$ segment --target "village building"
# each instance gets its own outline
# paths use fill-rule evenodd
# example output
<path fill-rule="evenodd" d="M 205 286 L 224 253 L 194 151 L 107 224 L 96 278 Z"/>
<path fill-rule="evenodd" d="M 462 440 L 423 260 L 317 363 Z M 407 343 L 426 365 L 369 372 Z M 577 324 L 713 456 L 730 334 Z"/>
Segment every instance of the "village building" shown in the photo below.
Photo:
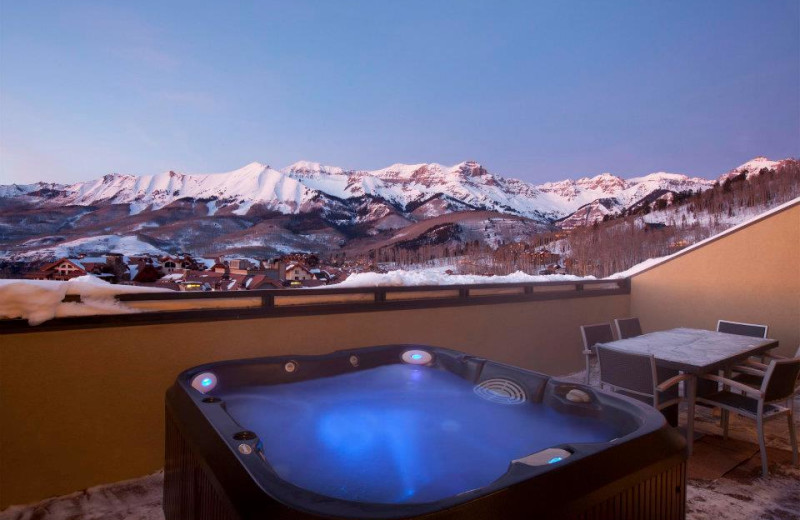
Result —
<path fill-rule="evenodd" d="M 316 276 L 311 271 L 311 270 L 301 263 L 290 263 L 285 270 L 285 279 L 292 281 L 316 280 Z"/>
<path fill-rule="evenodd" d="M 314 277 L 318 280 L 326 284 L 331 283 L 336 277 L 336 275 L 327 270 L 319 268 L 313 268 L 308 270 L 314 275 Z"/>
<path fill-rule="evenodd" d="M 86 269 L 82 263 L 78 260 L 71 260 L 64 257 L 54 262 L 46 265 L 39 270 L 25 275 L 25 279 L 44 280 L 51 280 L 64 281 L 88 274 Z"/>
<path fill-rule="evenodd" d="M 258 285 L 265 283 L 268 285 L 282 286 L 280 282 L 286 279 L 286 271 L 283 267 L 283 263 L 279 261 L 269 260 L 262 260 L 257 264 L 247 259 L 233 259 L 226 261 L 219 260 L 212 266 L 210 270 L 217 273 L 227 274 L 229 276 L 240 275 L 244 277 L 249 277 L 256 281 L 248 284 L 247 289 L 254 289 L 253 284 Z M 268 279 L 278 283 L 264 282 Z"/>
<path fill-rule="evenodd" d="M 644 222 L 643 230 L 646 232 L 652 231 L 663 230 L 667 228 L 667 224 L 658 222 Z"/>
<path fill-rule="evenodd" d="M 150 262 L 143 264 L 140 268 L 138 265 L 135 273 L 130 273 L 134 276 L 130 279 L 138 284 L 154 283 L 165 274 Z"/>

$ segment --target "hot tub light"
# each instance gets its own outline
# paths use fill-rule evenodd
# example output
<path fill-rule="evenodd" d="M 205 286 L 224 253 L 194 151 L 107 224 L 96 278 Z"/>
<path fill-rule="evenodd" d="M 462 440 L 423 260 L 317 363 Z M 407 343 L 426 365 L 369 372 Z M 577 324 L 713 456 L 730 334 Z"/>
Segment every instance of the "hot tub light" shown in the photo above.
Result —
<path fill-rule="evenodd" d="M 418 365 L 426 365 L 432 361 L 432 356 L 430 353 L 423 350 L 409 350 L 402 353 L 401 359 L 406 363 Z"/>
<path fill-rule="evenodd" d="M 217 383 L 217 378 L 215 374 L 211 372 L 203 372 L 194 377 L 191 382 L 191 386 L 195 389 L 202 393 L 206 393 L 212 390 L 216 387 Z"/>
<path fill-rule="evenodd" d="M 571 456 L 571 452 L 560 448 L 549 448 L 519 459 L 514 460 L 513 462 L 525 464 L 531 466 L 542 466 L 557 463 Z"/>

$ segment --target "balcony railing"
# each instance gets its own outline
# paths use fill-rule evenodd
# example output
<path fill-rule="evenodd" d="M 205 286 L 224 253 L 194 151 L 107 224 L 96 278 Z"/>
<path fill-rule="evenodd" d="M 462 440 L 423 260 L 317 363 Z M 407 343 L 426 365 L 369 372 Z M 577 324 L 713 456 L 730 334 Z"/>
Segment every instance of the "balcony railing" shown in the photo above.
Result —
<path fill-rule="evenodd" d="M 140 311 L 135 313 L 57 318 L 36 327 L 30 327 L 25 320 L 0 320 L 0 333 L 34 332 L 75 328 L 146 325 L 165 323 L 218 320 L 245 319 L 428 308 L 527 302 L 630 294 L 630 279 L 518 283 L 498 283 L 459 285 L 415 286 L 390 286 L 347 288 L 283 289 L 244 291 L 182 292 L 137 293 L 118 295 L 117 299 L 128 307 Z M 65 301 L 80 303 L 80 296 L 68 296 Z"/>

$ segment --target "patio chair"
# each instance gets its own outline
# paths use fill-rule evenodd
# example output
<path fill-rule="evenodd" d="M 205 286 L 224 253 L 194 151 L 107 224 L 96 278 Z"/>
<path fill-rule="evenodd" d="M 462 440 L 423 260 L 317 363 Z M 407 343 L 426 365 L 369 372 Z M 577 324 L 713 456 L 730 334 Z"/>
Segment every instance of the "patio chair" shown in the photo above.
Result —
<path fill-rule="evenodd" d="M 758 338 L 767 338 L 768 325 L 754 324 L 722 320 L 718 320 L 716 331 L 719 332 Z M 714 386 L 706 381 L 698 381 L 697 391 L 697 395 L 706 395 L 715 391 Z M 727 419 L 727 411 L 723 410 L 720 419 L 722 425 Z M 764 357 L 753 359 L 764 362 Z"/>
<path fill-rule="evenodd" d="M 697 397 L 698 402 L 702 402 L 742 416 L 755 420 L 756 424 L 762 464 L 762 476 L 768 476 L 768 467 L 763 425 L 764 421 L 773 419 L 785 414 L 787 416 L 792 453 L 792 464 L 798 466 L 798 450 L 796 433 L 793 418 L 793 398 L 798 389 L 798 379 L 800 375 L 800 359 L 771 360 L 764 375 L 760 388 L 755 388 L 739 382 L 716 375 L 703 375 L 701 378 L 723 384 L 724 389 L 711 394 Z M 727 416 L 723 422 L 723 437 L 728 438 L 728 423 Z M 785 402 L 789 406 L 780 406 L 778 402 Z"/>
<path fill-rule="evenodd" d="M 748 358 L 743 364 L 735 366 L 732 370 L 733 374 L 730 379 L 753 387 L 760 388 L 768 365 Z M 768 360 L 777 359 L 793 359 L 776 354 L 767 353 L 763 356 Z M 800 358 L 800 348 L 799 346 L 793 357 Z"/>
<path fill-rule="evenodd" d="M 601 324 L 586 325 L 580 326 L 583 342 L 583 351 L 586 361 L 586 384 L 590 384 L 590 372 L 591 358 L 596 355 L 594 346 L 598 343 L 603 343 L 610 342 L 614 340 L 612 328 L 610 323 L 599 323 Z"/>
<path fill-rule="evenodd" d="M 720 332 L 745 336 L 761 338 L 767 338 L 768 325 L 764 325 L 745 323 L 735 322 L 723 320 L 718 320 L 716 332 Z"/>
<path fill-rule="evenodd" d="M 664 371 L 672 376 L 662 381 L 653 355 L 641 354 L 618 350 L 604 346 L 596 347 L 600 371 L 600 382 L 610 386 L 612 390 L 643 401 L 659 410 L 678 404 L 680 399 L 677 385 L 682 381 L 690 380 L 691 375 L 687 374 L 673 375 L 678 371 Z"/>
<path fill-rule="evenodd" d="M 640 324 L 639 319 L 635 317 L 619 319 L 614 320 L 615 325 L 619 339 L 624 339 L 642 335 L 642 330 Z"/>
<path fill-rule="evenodd" d="M 765 363 L 771 357 L 769 353 L 756 357 L 752 357 L 746 361 L 745 365 L 753 363 L 754 367 L 749 369 L 742 366 L 737 367 L 733 370 L 738 373 L 730 375 L 730 379 L 736 380 L 752 386 L 759 386 L 763 377 L 763 373 L 766 369 Z M 723 320 L 719 320 L 717 326 L 717 331 L 733 334 L 759 338 L 767 338 L 768 326 L 764 325 L 734 322 Z"/>

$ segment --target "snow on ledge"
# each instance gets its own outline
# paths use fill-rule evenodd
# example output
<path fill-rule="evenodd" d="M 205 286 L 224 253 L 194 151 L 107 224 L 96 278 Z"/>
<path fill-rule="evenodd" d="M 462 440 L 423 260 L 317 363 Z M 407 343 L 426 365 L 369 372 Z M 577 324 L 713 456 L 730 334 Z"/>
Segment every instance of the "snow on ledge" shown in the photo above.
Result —
<path fill-rule="evenodd" d="M 29 280 L 6 279 L 0 281 L 0 319 L 10 319 L 19 318 L 26 319 L 30 325 L 38 325 L 50 319 L 64 317 L 110 314 L 120 314 L 141 312 L 114 299 L 117 294 L 152 292 L 173 292 L 167 289 L 119 285 L 111 284 L 92 275 L 85 275 L 66 281 Z M 79 295 L 82 303 L 62 301 L 66 295 Z"/>
<path fill-rule="evenodd" d="M 449 275 L 440 268 L 414 270 L 397 270 L 384 273 L 360 273 L 352 274 L 345 281 L 327 287 L 333 289 L 339 288 L 356 287 L 395 286 L 459 285 L 497 283 L 519 283 L 542 282 L 575 281 L 594 280 L 595 276 L 581 277 L 570 275 L 531 275 L 518 271 L 508 275 L 485 276 L 477 275 Z"/>
<path fill-rule="evenodd" d="M 639 273 L 663 262 L 675 256 L 677 253 L 675 254 L 661 257 L 651 258 L 639 263 L 624 271 L 615 273 L 607 277 L 607 279 L 618 279 L 627 278 Z"/>
<path fill-rule="evenodd" d="M 640 263 L 635 265 L 627 270 L 610 275 L 605 279 L 617 279 L 630 277 L 698 248 L 727 235 L 731 234 L 760 220 L 767 218 L 792 206 L 800 204 L 800 196 L 768 211 L 755 216 L 740 223 L 717 234 L 689 246 L 673 254 L 661 257 L 648 259 Z"/>

